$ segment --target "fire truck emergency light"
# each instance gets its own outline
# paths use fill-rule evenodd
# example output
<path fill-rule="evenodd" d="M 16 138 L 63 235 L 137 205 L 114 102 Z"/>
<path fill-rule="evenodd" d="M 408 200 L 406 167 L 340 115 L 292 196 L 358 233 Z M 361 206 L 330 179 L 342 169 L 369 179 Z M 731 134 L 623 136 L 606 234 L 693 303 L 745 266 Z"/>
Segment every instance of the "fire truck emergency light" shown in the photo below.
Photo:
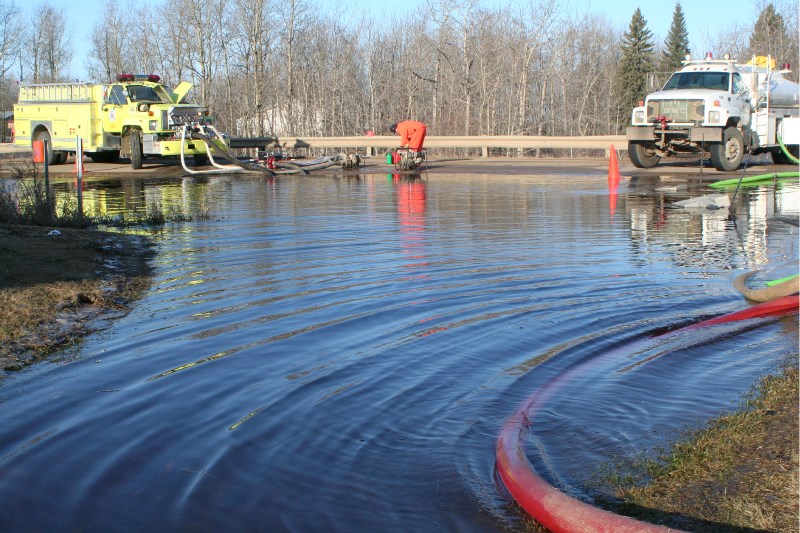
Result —
<path fill-rule="evenodd" d="M 160 76 L 155 74 L 132 74 L 124 73 L 122 74 L 118 74 L 117 81 L 121 82 L 140 81 L 147 81 L 156 83 L 160 81 Z"/>

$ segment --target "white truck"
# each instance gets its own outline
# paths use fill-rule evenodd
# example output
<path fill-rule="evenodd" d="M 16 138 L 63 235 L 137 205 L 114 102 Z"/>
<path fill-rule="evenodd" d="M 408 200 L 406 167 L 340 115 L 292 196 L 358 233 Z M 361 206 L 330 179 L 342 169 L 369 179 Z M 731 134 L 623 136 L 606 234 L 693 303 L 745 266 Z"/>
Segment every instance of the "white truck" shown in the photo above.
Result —
<path fill-rule="evenodd" d="M 774 59 L 758 57 L 743 65 L 727 58 L 716 60 L 710 57 L 700 60 L 686 59 L 683 67 L 672 75 L 660 91 L 649 94 L 632 113 L 632 124 L 626 130 L 629 159 L 638 168 L 654 168 L 662 159 L 683 155 L 708 155 L 714 168 L 721 171 L 730 171 L 738 168 L 745 154 L 771 153 L 775 163 L 788 163 L 790 159 L 781 145 L 781 140 L 789 153 L 797 158 L 800 141 L 800 86 L 784 77 L 789 69 L 775 70 Z"/>

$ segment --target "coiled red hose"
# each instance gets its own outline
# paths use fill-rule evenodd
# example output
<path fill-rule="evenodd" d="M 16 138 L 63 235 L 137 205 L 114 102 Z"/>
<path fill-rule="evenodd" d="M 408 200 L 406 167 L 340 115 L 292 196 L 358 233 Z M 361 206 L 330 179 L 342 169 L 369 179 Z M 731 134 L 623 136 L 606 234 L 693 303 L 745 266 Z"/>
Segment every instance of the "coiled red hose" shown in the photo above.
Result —
<path fill-rule="evenodd" d="M 526 402 L 506 423 L 501 430 L 496 443 L 496 469 L 504 485 L 516 502 L 538 522 L 554 533 L 595 532 L 655 532 L 678 531 L 664 526 L 658 526 L 606 511 L 567 495 L 551 485 L 536 473 L 526 456 L 521 443 L 524 432 L 533 425 L 532 420 L 545 401 L 569 376 L 562 375 L 553 379 L 531 396 Z M 747 319 L 778 316 L 797 312 L 800 304 L 800 295 L 793 295 L 780 298 L 739 311 L 697 323 L 669 332 L 668 335 L 713 325 Z"/>

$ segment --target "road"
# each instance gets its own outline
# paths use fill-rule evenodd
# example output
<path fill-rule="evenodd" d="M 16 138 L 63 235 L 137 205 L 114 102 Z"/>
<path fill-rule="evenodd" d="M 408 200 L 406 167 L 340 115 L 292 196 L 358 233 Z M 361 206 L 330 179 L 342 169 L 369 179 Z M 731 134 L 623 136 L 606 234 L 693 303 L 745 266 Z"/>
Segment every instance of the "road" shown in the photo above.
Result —
<path fill-rule="evenodd" d="M 588 158 L 474 157 L 470 158 L 432 156 L 419 171 L 429 175 L 466 173 L 475 174 L 492 174 L 498 172 L 498 166 L 502 166 L 502 174 L 531 175 L 547 173 L 563 173 L 566 167 L 586 169 L 592 173 L 608 173 L 608 159 L 600 157 Z M 85 157 L 84 162 L 84 176 L 88 178 L 95 177 L 174 177 L 188 174 L 176 159 L 145 159 L 143 169 L 133 170 L 125 158 L 116 163 L 95 163 Z M 651 169 L 640 169 L 633 166 L 625 155 L 618 158 L 620 171 L 623 176 L 677 174 L 686 175 L 697 174 L 711 181 L 739 176 L 743 173 L 743 168 L 730 172 L 720 172 L 713 169 L 706 160 L 701 168 L 699 159 L 674 160 Z M 352 170 L 344 170 L 338 166 L 312 171 L 311 175 L 375 174 L 396 173 L 395 167 L 386 164 L 384 155 L 363 158 L 361 168 Z M 15 149 L 4 146 L 0 150 L 0 176 L 10 177 L 16 169 L 31 165 L 30 151 Z M 798 170 L 794 165 L 774 165 L 768 156 L 761 156 L 744 169 L 744 175 L 750 175 Z M 54 178 L 75 178 L 74 162 L 71 157 L 66 164 L 49 166 L 49 175 Z M 194 171 L 215 171 L 213 166 L 192 167 Z"/>

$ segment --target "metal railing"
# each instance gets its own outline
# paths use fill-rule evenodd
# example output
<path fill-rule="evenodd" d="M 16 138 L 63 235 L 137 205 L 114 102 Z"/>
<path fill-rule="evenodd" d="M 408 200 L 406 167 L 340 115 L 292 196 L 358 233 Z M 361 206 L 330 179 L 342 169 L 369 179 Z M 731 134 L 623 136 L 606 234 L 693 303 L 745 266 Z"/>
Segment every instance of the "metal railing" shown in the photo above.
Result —
<path fill-rule="evenodd" d="M 488 157 L 489 149 L 494 148 L 519 149 L 586 149 L 607 150 L 615 144 L 623 148 L 627 143 L 624 135 L 591 136 L 570 137 L 566 136 L 426 136 L 424 144 L 426 148 L 480 148 L 483 157 Z M 333 137 L 291 137 L 231 138 L 231 148 L 258 148 L 262 150 L 269 148 L 300 149 L 334 148 L 345 149 L 364 149 L 372 156 L 376 149 L 384 149 L 397 148 L 399 141 L 398 136 L 368 136 Z"/>
<path fill-rule="evenodd" d="M 481 149 L 482 157 L 488 157 L 490 148 L 518 149 L 591 149 L 608 151 L 613 144 L 618 149 L 627 147 L 625 135 L 593 136 L 502 136 L 426 136 L 425 148 L 450 148 Z M 399 138 L 393 135 L 369 136 L 331 137 L 295 137 L 291 136 L 277 137 L 231 138 L 231 148 L 257 148 L 263 150 L 270 148 L 297 149 L 315 149 L 328 148 L 366 150 L 368 155 L 375 155 L 378 150 L 398 147 Z M 26 152 L 30 149 L 9 144 L 0 144 L 0 153 Z"/>

